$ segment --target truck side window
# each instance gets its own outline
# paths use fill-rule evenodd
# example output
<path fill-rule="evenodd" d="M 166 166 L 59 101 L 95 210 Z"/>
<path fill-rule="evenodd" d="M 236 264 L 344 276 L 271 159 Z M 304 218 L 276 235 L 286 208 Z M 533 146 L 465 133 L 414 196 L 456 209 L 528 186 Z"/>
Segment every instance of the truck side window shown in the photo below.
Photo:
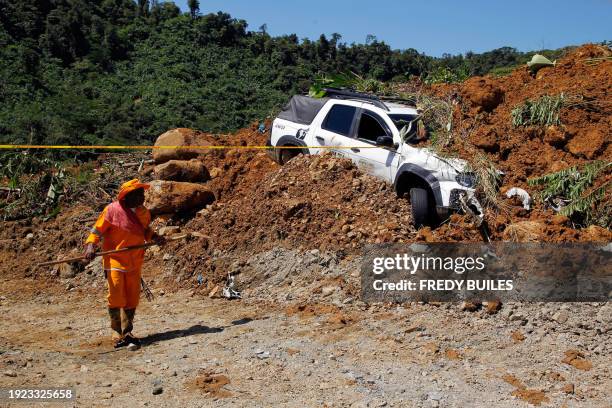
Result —
<path fill-rule="evenodd" d="M 381 124 L 379 120 L 372 114 L 365 112 L 363 112 L 360 119 L 358 131 L 357 136 L 358 139 L 368 142 L 375 143 L 377 138 L 381 136 L 390 135 Z"/>
<path fill-rule="evenodd" d="M 323 129 L 346 136 L 350 136 L 349 135 L 357 107 L 342 105 L 334 105 L 329 112 L 322 125 Z"/>

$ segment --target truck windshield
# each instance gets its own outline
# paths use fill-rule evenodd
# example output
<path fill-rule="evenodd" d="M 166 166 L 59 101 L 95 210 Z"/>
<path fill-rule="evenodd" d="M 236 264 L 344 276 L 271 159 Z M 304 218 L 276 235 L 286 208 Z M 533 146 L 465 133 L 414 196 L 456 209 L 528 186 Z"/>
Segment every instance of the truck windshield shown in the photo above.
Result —
<path fill-rule="evenodd" d="M 412 126 L 409 132 L 404 136 L 404 140 L 408 141 L 411 139 L 416 138 L 417 128 L 417 121 L 418 115 L 404 114 L 389 114 L 389 116 L 399 131 L 402 132 L 402 129 L 407 128 L 412 122 Z"/>

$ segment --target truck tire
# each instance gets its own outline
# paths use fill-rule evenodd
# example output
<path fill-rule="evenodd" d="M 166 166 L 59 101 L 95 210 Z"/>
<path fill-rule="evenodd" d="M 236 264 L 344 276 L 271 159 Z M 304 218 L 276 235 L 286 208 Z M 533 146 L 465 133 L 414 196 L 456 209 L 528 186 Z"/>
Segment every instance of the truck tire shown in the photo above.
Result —
<path fill-rule="evenodd" d="M 281 149 L 279 153 L 279 163 L 282 165 L 286 164 L 288 161 L 297 156 L 302 152 L 298 149 Z"/>
<path fill-rule="evenodd" d="M 427 190 L 420 188 L 412 188 L 410 191 L 410 200 L 412 212 L 413 223 L 416 229 L 426 226 L 431 224 L 432 216 L 432 209 L 430 203 L 429 195 Z"/>

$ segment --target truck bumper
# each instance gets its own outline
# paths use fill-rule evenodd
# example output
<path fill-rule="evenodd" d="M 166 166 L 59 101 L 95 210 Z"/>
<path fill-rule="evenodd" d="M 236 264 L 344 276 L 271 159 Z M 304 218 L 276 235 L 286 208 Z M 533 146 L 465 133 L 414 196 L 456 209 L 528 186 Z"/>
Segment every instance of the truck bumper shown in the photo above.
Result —
<path fill-rule="evenodd" d="M 481 221 L 484 217 L 484 212 L 482 207 L 472 191 L 457 189 L 451 191 L 449 206 L 436 206 L 437 215 L 442 219 L 444 219 L 454 213 L 466 213 L 471 215 Z"/>

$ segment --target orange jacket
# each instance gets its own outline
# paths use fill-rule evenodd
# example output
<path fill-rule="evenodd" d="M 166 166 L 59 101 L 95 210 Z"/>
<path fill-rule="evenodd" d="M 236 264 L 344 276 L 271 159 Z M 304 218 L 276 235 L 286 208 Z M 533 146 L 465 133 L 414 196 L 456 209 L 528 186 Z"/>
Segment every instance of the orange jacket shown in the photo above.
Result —
<path fill-rule="evenodd" d="M 136 208 L 135 214 L 145 230 L 144 234 L 138 234 L 119 228 L 108 221 L 106 215 L 108 209 L 108 205 L 99 216 L 86 241 L 87 244 L 91 243 L 96 244 L 102 239 L 102 250 L 105 251 L 119 249 L 130 246 L 141 245 L 152 238 L 153 233 L 149 226 L 151 219 L 151 215 L 149 210 L 143 206 Z M 117 270 L 123 272 L 138 270 L 142 267 L 144 255 L 144 248 L 113 254 L 103 256 L 103 266 L 106 271 Z"/>

